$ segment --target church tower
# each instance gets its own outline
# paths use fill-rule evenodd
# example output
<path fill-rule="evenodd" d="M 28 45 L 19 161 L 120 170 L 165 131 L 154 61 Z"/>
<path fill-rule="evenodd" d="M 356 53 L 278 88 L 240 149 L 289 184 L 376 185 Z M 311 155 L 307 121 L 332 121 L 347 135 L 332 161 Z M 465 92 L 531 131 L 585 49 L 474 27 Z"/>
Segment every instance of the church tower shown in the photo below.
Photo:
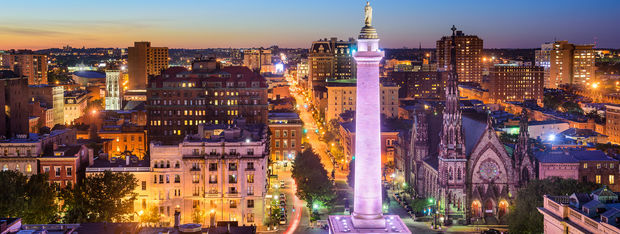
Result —
<path fill-rule="evenodd" d="M 535 173 L 534 160 L 532 157 L 529 141 L 528 123 L 528 119 L 527 110 L 524 108 L 521 114 L 519 134 L 518 140 L 514 150 L 514 167 L 516 171 L 515 177 L 518 175 L 518 185 L 521 186 L 528 182 L 532 178 L 537 178 Z"/>
<path fill-rule="evenodd" d="M 443 215 L 445 220 L 461 217 L 465 220 L 466 208 L 466 176 L 467 160 L 465 152 L 465 147 L 463 143 L 462 118 L 459 102 L 458 79 L 456 68 L 456 38 L 456 27 L 452 26 L 452 39 L 450 51 L 452 57 L 448 73 L 448 78 L 445 91 L 445 108 L 443 112 L 443 128 L 441 134 L 440 149 L 438 159 L 439 187 L 439 193 L 441 197 L 437 199 L 437 203 L 438 211 Z"/>

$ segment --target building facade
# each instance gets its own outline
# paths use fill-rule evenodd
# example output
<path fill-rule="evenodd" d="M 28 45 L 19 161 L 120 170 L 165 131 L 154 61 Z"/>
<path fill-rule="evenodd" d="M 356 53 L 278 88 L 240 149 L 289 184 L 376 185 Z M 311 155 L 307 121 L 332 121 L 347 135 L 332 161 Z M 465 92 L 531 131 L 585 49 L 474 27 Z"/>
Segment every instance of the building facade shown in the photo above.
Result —
<path fill-rule="evenodd" d="M 400 98 L 429 99 L 442 99 L 444 96 L 444 91 L 446 76 L 446 72 L 428 71 L 397 71 L 389 73 L 388 78 L 391 82 L 401 87 L 398 92 Z"/>
<path fill-rule="evenodd" d="M 302 122 L 297 113 L 291 112 L 273 112 L 269 114 L 269 121 L 268 126 L 271 134 L 270 139 L 270 156 L 271 162 L 293 161 L 295 157 L 301 153 L 302 131 L 303 122 Z"/>
<path fill-rule="evenodd" d="M 616 144 L 620 144 L 620 105 L 613 105 L 609 104 L 611 105 L 606 105 L 606 109 L 605 116 L 606 117 L 605 132 L 608 137 L 609 142 Z"/>
<path fill-rule="evenodd" d="M 483 40 L 474 35 L 466 35 L 461 31 L 456 31 L 455 41 L 456 39 L 456 54 L 453 56 L 456 60 L 456 68 L 460 82 L 470 82 L 481 83 L 482 79 L 482 58 Z M 451 40 L 451 36 L 445 36 L 437 41 L 437 66 L 439 70 L 448 70 L 453 57 L 450 52 Z"/>
<path fill-rule="evenodd" d="M 356 111 L 356 97 L 357 93 L 356 80 L 336 80 L 334 81 L 327 82 L 327 104 L 325 114 L 326 112 L 325 120 L 329 121 L 333 119 L 338 119 L 340 114 L 350 111 Z M 389 83 L 380 84 L 381 107 L 380 112 L 389 118 L 394 118 L 398 116 L 398 111 L 399 101 L 398 96 L 399 86 Z"/>
<path fill-rule="evenodd" d="M 264 66 L 267 71 L 272 64 L 271 58 L 272 56 L 271 50 L 259 48 L 260 49 L 249 49 L 243 51 L 243 66 L 247 67 L 253 71 L 261 72 Z"/>
<path fill-rule="evenodd" d="M 66 92 L 64 96 L 65 101 L 64 106 L 64 120 L 66 125 L 70 125 L 74 123 L 74 120 L 78 119 L 85 113 L 88 102 L 87 93 L 81 90 Z"/>
<path fill-rule="evenodd" d="M 105 153 L 108 155 L 108 159 L 114 157 L 119 158 L 128 153 L 135 156 L 140 160 L 145 158 L 147 151 L 147 135 L 145 127 L 127 124 L 122 125 L 106 125 L 102 126 L 102 129 L 97 132 L 98 136 L 102 139 L 107 139 L 111 140 L 110 147 Z"/>
<path fill-rule="evenodd" d="M 16 51 L 16 52 L 4 54 L 0 54 L 1 57 L 0 62 L 1 62 L 0 66 L 5 67 L 13 71 L 20 76 L 28 77 L 28 85 L 39 85 L 48 83 L 47 79 L 48 65 L 48 59 L 47 55 L 40 54 L 36 54 L 31 51 Z"/>
<path fill-rule="evenodd" d="M 176 210 L 181 213 L 181 223 L 189 223 L 193 221 L 196 214 L 201 214 L 198 218 L 202 224 L 213 226 L 220 221 L 235 221 L 240 225 L 251 225 L 262 226 L 266 217 L 264 198 L 267 192 L 267 184 L 268 152 L 269 143 L 266 126 L 262 125 L 245 126 L 215 125 L 202 125 L 198 134 L 185 140 L 177 145 L 165 145 L 151 144 L 151 167 L 153 171 L 151 188 L 156 196 L 153 205 L 158 206 L 166 221 L 173 222 L 173 214 Z"/>
<path fill-rule="evenodd" d="M 85 168 L 89 166 L 93 159 L 93 156 L 85 145 L 62 145 L 53 150 L 52 154 L 49 155 L 45 154 L 38 158 L 40 167 L 39 174 L 48 174 L 48 179 L 50 183 L 56 183 L 60 188 L 71 187 L 74 185 L 84 177 Z"/>
<path fill-rule="evenodd" d="M 211 70 L 194 69 L 190 72 L 183 68 L 177 67 L 168 69 L 159 76 L 152 79 L 147 90 L 147 101 L 146 106 L 149 141 L 160 141 L 166 144 L 170 143 L 174 144 L 179 142 L 187 135 L 197 133 L 197 126 L 204 123 L 221 124 L 232 124 L 235 119 L 242 117 L 249 123 L 267 123 L 268 102 L 267 95 L 268 90 L 265 78 L 245 67 L 230 66 L 219 69 Z"/>
<path fill-rule="evenodd" d="M 498 103 L 513 101 L 522 102 L 528 100 L 535 100 L 542 105 L 544 95 L 543 91 L 544 81 L 544 71 L 543 67 L 531 66 L 506 65 L 498 64 L 491 69 L 490 73 L 488 89 L 489 91 L 489 98 L 491 102 Z"/>
<path fill-rule="evenodd" d="M 4 111 L 0 111 L 0 136 L 7 138 L 17 137 L 19 135 L 25 135 L 29 133 L 29 125 L 28 118 L 29 120 L 28 92 L 27 77 L 20 77 L 12 72 L 0 70 L 0 106 L 4 106 Z"/>
<path fill-rule="evenodd" d="M 155 76 L 160 74 L 162 70 L 168 68 L 169 64 L 169 56 L 167 47 L 151 47 L 151 42 L 135 42 L 133 47 L 128 47 L 128 72 L 129 76 L 128 85 L 128 90 L 145 90 L 149 76 Z"/>
<path fill-rule="evenodd" d="M 546 43 L 541 45 L 541 49 L 535 51 L 535 66 L 543 67 L 544 73 L 544 87 L 547 88 L 551 88 L 550 70 L 551 64 L 551 52 L 553 49 L 553 43 Z"/>
<path fill-rule="evenodd" d="M 40 102 L 42 106 L 45 106 L 53 110 L 53 120 L 54 124 L 61 124 L 61 125 L 65 123 L 64 118 L 64 105 L 65 101 L 64 94 L 64 86 L 40 85 L 30 85 L 28 89 L 30 93 L 31 100 Z"/>
<path fill-rule="evenodd" d="M 588 85 L 595 77 L 595 58 L 594 45 L 577 45 L 571 44 L 566 41 L 557 41 L 553 43 L 553 49 L 550 56 L 550 75 L 549 88 L 557 88 L 561 85 L 565 84 L 582 85 L 580 86 Z"/>
<path fill-rule="evenodd" d="M 123 91 L 121 83 L 120 74 L 121 74 L 119 70 L 106 70 L 106 81 L 105 104 L 105 110 L 120 110 L 122 106 L 122 102 L 123 98 L 122 97 Z"/>

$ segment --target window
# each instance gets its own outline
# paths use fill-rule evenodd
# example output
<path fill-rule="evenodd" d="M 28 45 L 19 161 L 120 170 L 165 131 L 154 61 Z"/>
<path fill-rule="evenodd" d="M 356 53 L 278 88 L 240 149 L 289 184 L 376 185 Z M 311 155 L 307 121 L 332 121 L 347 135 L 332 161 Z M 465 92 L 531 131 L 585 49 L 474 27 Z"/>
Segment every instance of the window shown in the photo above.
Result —
<path fill-rule="evenodd" d="M 143 191 L 146 190 L 146 181 L 142 181 L 141 184 L 141 188 Z"/>
<path fill-rule="evenodd" d="M 584 163 L 583 166 L 584 169 L 587 169 L 588 168 L 588 164 L 586 163 Z"/>
<path fill-rule="evenodd" d="M 231 200 L 230 203 L 230 208 L 237 208 L 237 204 L 236 200 Z"/>
<path fill-rule="evenodd" d="M 210 175 L 209 178 L 209 183 L 212 184 L 216 184 L 217 182 L 217 175 Z"/>
<path fill-rule="evenodd" d="M 246 170 L 254 170 L 254 163 L 252 162 L 248 162 L 246 168 Z"/>
<path fill-rule="evenodd" d="M 247 203 L 247 208 L 254 208 L 254 200 L 248 200 Z"/>
<path fill-rule="evenodd" d="M 247 155 L 254 155 L 254 151 L 253 148 L 251 148 L 247 150 Z"/>
<path fill-rule="evenodd" d="M 236 171 L 237 169 L 237 164 L 235 163 L 229 163 L 229 170 L 232 171 Z"/>
<path fill-rule="evenodd" d="M 609 175 L 609 184 L 615 184 L 615 179 L 614 175 Z"/>
<path fill-rule="evenodd" d="M 291 137 L 295 137 L 296 133 L 296 130 L 291 130 Z"/>
<path fill-rule="evenodd" d="M 178 161 L 176 161 L 175 166 L 175 168 L 180 168 L 180 162 Z"/>
<path fill-rule="evenodd" d="M 199 183 L 199 179 L 200 175 L 192 175 L 192 183 Z"/>
<path fill-rule="evenodd" d="M 609 168 L 613 169 L 614 168 L 614 164 L 612 163 L 610 163 Z"/>
<path fill-rule="evenodd" d="M 159 183 L 162 184 L 164 183 L 164 175 L 159 175 Z"/>
<path fill-rule="evenodd" d="M 247 177 L 247 183 L 254 183 L 254 174 L 248 174 Z"/>
<path fill-rule="evenodd" d="M 597 165 L 597 169 L 600 169 L 601 168 L 601 164 L 599 162 Z"/>
<path fill-rule="evenodd" d="M 291 140 L 291 148 L 295 148 L 296 146 L 296 141 L 295 140 Z"/>
<path fill-rule="evenodd" d="M 279 148 L 280 146 L 280 140 L 276 140 L 275 143 L 275 148 Z"/>
<path fill-rule="evenodd" d="M 66 176 L 71 177 L 72 175 L 72 167 L 66 167 Z"/>
<path fill-rule="evenodd" d="M 210 163 L 209 166 L 209 171 L 217 171 L 217 163 Z"/>
<path fill-rule="evenodd" d="M 282 136 L 284 137 L 288 137 L 288 131 L 287 130 L 283 130 L 282 134 L 283 132 Z"/>
<path fill-rule="evenodd" d="M 29 163 L 26 167 L 26 172 L 30 173 L 31 171 L 32 173 L 32 165 L 30 164 Z"/>
<path fill-rule="evenodd" d="M 283 140 L 283 148 L 288 148 L 288 140 Z"/>
<path fill-rule="evenodd" d="M 55 175 L 56 177 L 60 177 L 61 172 L 61 168 L 60 167 L 56 167 L 54 168 L 55 170 Z"/>
<path fill-rule="evenodd" d="M 254 187 L 251 185 L 247 187 L 247 195 L 254 195 Z"/>
<path fill-rule="evenodd" d="M 280 130 L 276 130 L 275 132 L 275 136 L 276 138 L 280 137 Z"/>
<path fill-rule="evenodd" d="M 596 181 L 594 181 L 598 184 L 602 183 L 601 182 L 601 175 L 596 175 Z"/>
<path fill-rule="evenodd" d="M 169 180 L 169 175 L 166 175 L 166 183 L 170 183 Z"/>
<path fill-rule="evenodd" d="M 175 176 L 174 174 L 174 183 L 180 183 L 180 175 L 176 174 Z"/>
<path fill-rule="evenodd" d="M 229 183 L 233 184 L 237 183 L 237 176 L 235 175 L 229 175 Z"/>
<path fill-rule="evenodd" d="M 254 221 L 254 213 L 249 213 L 246 215 L 246 219 L 248 223 L 253 223 Z"/>

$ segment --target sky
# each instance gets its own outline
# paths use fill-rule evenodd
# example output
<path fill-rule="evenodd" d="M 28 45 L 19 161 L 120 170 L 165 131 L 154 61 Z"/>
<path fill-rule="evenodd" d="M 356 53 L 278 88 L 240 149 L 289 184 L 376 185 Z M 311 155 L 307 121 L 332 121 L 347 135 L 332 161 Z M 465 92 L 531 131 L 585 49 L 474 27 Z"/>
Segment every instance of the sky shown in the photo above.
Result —
<path fill-rule="evenodd" d="M 364 0 L 122 0 L 79 0 L 33 0 L 7 1 L 0 2 L 0 49 L 42 49 L 70 45 L 74 47 L 129 47 L 136 41 L 151 41 L 153 46 L 166 46 L 170 48 L 263 47 L 274 45 L 291 48 L 309 48 L 312 41 L 323 38 L 336 37 L 344 39 L 357 36 L 363 24 Z M 534 48 L 545 42 L 556 40 L 566 40 L 577 44 L 596 43 L 598 48 L 620 48 L 620 0 L 614 0 L 381 0 L 370 0 L 374 10 L 373 25 L 377 28 L 383 48 L 417 48 L 420 42 L 423 48 L 435 48 L 435 43 L 441 36 L 450 34 L 450 29 L 453 24 L 466 34 L 477 35 L 484 40 L 484 48 Z"/>

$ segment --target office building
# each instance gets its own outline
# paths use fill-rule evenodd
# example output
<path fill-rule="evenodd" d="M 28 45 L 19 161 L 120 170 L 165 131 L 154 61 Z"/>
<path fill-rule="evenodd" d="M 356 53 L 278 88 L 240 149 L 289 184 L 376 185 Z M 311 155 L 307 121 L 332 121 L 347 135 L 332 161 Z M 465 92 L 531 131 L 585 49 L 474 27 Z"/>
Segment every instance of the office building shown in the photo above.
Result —
<path fill-rule="evenodd" d="M 482 60 L 483 40 L 475 35 L 466 35 L 461 31 L 456 31 L 456 38 L 455 36 L 456 44 L 456 69 L 458 74 L 459 82 L 474 82 L 480 84 L 482 80 Z M 450 36 L 445 36 L 437 41 L 437 60 L 438 64 L 437 66 L 439 70 L 447 70 L 451 62 L 452 56 L 450 52 L 451 38 Z M 457 29 L 454 26 L 453 29 Z"/>
<path fill-rule="evenodd" d="M 614 144 L 620 144 L 620 105 L 616 105 L 610 104 L 606 106 L 605 117 L 606 121 L 605 126 L 605 132 L 608 137 L 609 142 L 610 142 Z"/>
<path fill-rule="evenodd" d="M 120 110 L 122 105 L 122 99 L 123 101 L 122 95 L 124 90 L 123 90 L 120 77 L 121 77 L 119 70 L 106 70 L 106 81 L 105 104 L 105 110 Z"/>
<path fill-rule="evenodd" d="M 4 67 L 15 72 L 17 75 L 22 76 L 28 77 L 28 85 L 36 85 L 47 84 L 48 60 L 47 55 L 39 54 L 35 54 L 34 52 L 27 50 L 21 50 L 19 51 L 12 51 L 11 53 L 1 54 L 2 59 L 0 59 L 0 67 Z"/>
<path fill-rule="evenodd" d="M 513 101 L 522 102 L 528 100 L 536 100 L 538 104 L 542 104 L 544 95 L 543 91 L 544 79 L 544 68 L 536 66 L 521 66 L 514 64 L 496 64 L 490 71 L 489 81 L 487 86 L 489 91 L 489 98 L 491 102 L 496 103 L 510 102 Z"/>
<path fill-rule="evenodd" d="M 221 124 L 232 124 L 234 120 L 240 117 L 244 117 L 248 123 L 267 123 L 268 102 L 267 95 L 268 91 L 266 81 L 262 76 L 246 67 L 234 66 L 212 69 L 198 69 L 199 64 L 195 63 L 191 72 L 184 68 L 178 67 L 171 68 L 165 71 L 160 76 L 152 78 L 147 91 L 147 100 L 146 107 L 148 122 L 149 141 L 161 141 L 165 143 L 177 143 L 189 134 L 196 134 L 197 126 L 204 123 Z"/>
<path fill-rule="evenodd" d="M 329 39 L 321 39 L 312 43 L 308 57 L 308 89 L 314 92 L 320 92 L 325 85 L 325 81 L 328 80 L 355 79 L 355 64 L 353 60 L 352 53 L 356 50 L 355 39 L 351 38 L 347 41 L 339 40 L 334 37 Z M 312 95 L 315 98 L 321 95 Z M 317 100 L 312 101 L 317 102 Z"/>
<path fill-rule="evenodd" d="M 595 53 L 593 47 L 595 45 L 579 45 L 571 44 L 566 41 L 556 41 L 553 45 L 553 49 L 550 55 L 550 67 L 549 88 L 558 88 L 562 85 L 568 84 L 586 86 L 595 79 Z"/>
<path fill-rule="evenodd" d="M 202 224 L 212 226 L 221 221 L 235 222 L 239 225 L 251 225 L 262 226 L 267 212 L 264 199 L 267 192 L 268 144 L 267 128 L 264 124 L 254 125 L 247 125 L 239 121 L 236 125 L 214 124 L 202 124 L 199 128 L 198 134 L 189 137 L 177 145 L 163 145 L 150 143 L 152 176 L 150 189 L 157 196 L 150 199 L 153 205 L 159 207 L 163 220 L 172 223 L 174 216 L 174 212 L 180 212 L 181 223 L 188 223 L 193 222 L 193 214 L 201 211 L 203 215 L 198 218 Z"/>
<path fill-rule="evenodd" d="M 27 77 L 17 75 L 13 72 L 6 70 L 0 70 L 0 106 L 5 110 L 0 112 L 0 137 L 11 138 L 21 135 L 25 135 L 29 133 L 29 119 L 28 92 Z"/>
<path fill-rule="evenodd" d="M 129 75 L 128 90 L 145 90 L 149 76 L 156 76 L 160 74 L 162 70 L 168 68 L 169 64 L 169 55 L 167 47 L 151 47 L 151 42 L 135 42 L 133 47 L 128 47 L 128 71 Z"/>
<path fill-rule="evenodd" d="M 347 111 L 355 111 L 357 103 L 356 100 L 357 91 L 356 80 L 336 80 L 327 82 L 326 86 L 327 90 L 326 120 L 327 121 L 334 119 L 338 119 L 339 115 Z M 399 86 L 389 83 L 380 84 L 380 113 L 389 118 L 394 118 L 398 116 L 398 111 L 399 101 L 398 96 Z"/>
<path fill-rule="evenodd" d="M 444 96 L 444 91 L 446 76 L 446 72 L 430 71 L 395 71 L 389 73 L 388 78 L 389 81 L 401 87 L 398 91 L 398 97 L 401 98 L 428 99 L 442 99 Z"/>
<path fill-rule="evenodd" d="M 551 53 L 553 49 L 553 43 L 546 43 L 541 45 L 541 49 L 535 51 L 535 66 L 543 67 L 544 71 L 544 87 L 546 88 L 550 88 L 551 86 L 550 72 L 551 62 Z"/>

